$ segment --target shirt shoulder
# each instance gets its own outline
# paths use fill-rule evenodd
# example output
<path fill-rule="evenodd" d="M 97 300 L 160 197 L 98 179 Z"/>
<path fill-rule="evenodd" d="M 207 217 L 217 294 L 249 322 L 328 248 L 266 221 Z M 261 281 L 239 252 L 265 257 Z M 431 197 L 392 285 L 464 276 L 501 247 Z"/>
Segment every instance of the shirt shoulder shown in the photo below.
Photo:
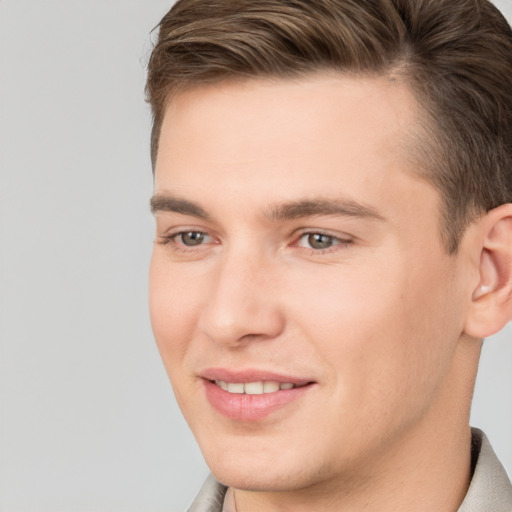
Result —
<path fill-rule="evenodd" d="M 227 488 L 215 480 L 215 478 L 210 474 L 204 483 L 195 499 L 187 510 L 187 512 L 222 512 L 225 494 L 226 494 Z"/>
<path fill-rule="evenodd" d="M 465 498 L 458 512 L 512 512 L 512 486 L 505 470 L 497 457 L 484 433 L 477 429 L 472 429 L 472 458 L 475 462 L 475 467 L 471 483 Z"/>

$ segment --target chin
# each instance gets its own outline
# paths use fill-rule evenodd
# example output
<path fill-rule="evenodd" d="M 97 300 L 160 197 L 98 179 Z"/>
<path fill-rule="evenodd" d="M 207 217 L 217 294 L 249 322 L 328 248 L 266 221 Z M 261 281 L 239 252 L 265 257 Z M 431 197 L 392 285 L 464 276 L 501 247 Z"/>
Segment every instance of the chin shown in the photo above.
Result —
<path fill-rule="evenodd" d="M 315 479 L 314 474 L 321 476 L 326 468 L 318 468 L 317 472 L 310 456 L 302 462 L 293 457 L 288 457 L 281 452 L 277 451 L 267 457 L 257 454 L 240 453 L 236 450 L 227 450 L 218 456 L 206 453 L 205 459 L 212 473 L 218 481 L 227 486 L 242 490 L 251 491 L 283 492 L 296 490 L 314 485 L 316 479 L 320 482 L 321 478 Z"/>
<path fill-rule="evenodd" d="M 268 468 L 255 468 L 250 466 L 236 469 L 229 467 L 212 468 L 212 473 L 218 481 L 227 486 L 246 491 L 269 492 L 283 492 L 296 490 L 308 486 L 306 475 L 297 475 L 295 471 L 286 472 L 280 472 L 268 471 Z"/>

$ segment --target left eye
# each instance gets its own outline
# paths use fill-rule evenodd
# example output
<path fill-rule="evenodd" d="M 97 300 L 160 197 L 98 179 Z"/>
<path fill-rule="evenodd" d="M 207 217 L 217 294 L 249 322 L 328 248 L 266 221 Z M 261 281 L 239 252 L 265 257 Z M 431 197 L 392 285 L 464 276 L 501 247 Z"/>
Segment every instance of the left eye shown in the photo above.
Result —
<path fill-rule="evenodd" d="M 208 241 L 211 237 L 204 232 L 196 231 L 190 231 L 186 232 L 179 233 L 174 236 L 175 240 L 176 240 L 183 245 L 189 247 L 197 246 L 202 244 Z"/>
<path fill-rule="evenodd" d="M 337 245 L 342 242 L 337 238 L 333 236 L 320 233 L 306 233 L 301 236 L 297 244 L 302 247 L 306 247 L 318 250 L 327 249 L 335 245 Z"/>

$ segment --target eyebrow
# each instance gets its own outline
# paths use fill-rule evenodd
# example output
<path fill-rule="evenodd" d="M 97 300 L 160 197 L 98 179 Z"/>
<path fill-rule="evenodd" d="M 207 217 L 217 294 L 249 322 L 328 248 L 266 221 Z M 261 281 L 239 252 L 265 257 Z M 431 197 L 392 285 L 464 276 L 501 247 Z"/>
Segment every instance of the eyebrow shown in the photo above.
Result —
<path fill-rule="evenodd" d="M 265 216 L 272 220 L 291 220 L 301 218 L 319 216 L 339 216 L 354 217 L 374 220 L 385 221 L 384 217 L 371 207 L 346 198 L 339 199 L 320 199 L 293 201 L 272 206 L 265 212 Z"/>
<path fill-rule="evenodd" d="M 290 220 L 319 216 L 338 216 L 351 217 L 382 221 L 386 220 L 378 211 L 371 207 L 346 198 L 336 199 L 308 199 L 286 202 L 273 205 L 264 211 L 264 217 L 271 221 Z M 151 212 L 155 214 L 161 212 L 172 212 L 196 217 L 207 220 L 211 219 L 210 215 L 199 205 L 191 201 L 165 194 L 156 194 L 150 199 Z"/>
<path fill-rule="evenodd" d="M 155 194 L 150 201 L 151 212 L 154 214 L 161 212 L 172 212 L 201 218 L 206 220 L 210 218 L 210 217 L 204 209 L 195 203 L 184 199 L 162 194 Z"/>

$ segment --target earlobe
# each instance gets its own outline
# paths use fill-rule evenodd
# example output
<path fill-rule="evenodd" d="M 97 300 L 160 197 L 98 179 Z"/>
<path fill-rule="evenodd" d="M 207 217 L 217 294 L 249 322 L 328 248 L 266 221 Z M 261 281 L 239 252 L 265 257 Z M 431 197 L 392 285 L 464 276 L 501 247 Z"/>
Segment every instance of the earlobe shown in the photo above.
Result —
<path fill-rule="evenodd" d="M 479 221 L 479 246 L 480 256 L 478 272 L 479 276 L 479 281 L 472 294 L 470 310 L 465 327 L 465 333 L 477 338 L 485 338 L 501 330 L 512 317 L 512 204 L 505 204 L 487 213 Z"/>

